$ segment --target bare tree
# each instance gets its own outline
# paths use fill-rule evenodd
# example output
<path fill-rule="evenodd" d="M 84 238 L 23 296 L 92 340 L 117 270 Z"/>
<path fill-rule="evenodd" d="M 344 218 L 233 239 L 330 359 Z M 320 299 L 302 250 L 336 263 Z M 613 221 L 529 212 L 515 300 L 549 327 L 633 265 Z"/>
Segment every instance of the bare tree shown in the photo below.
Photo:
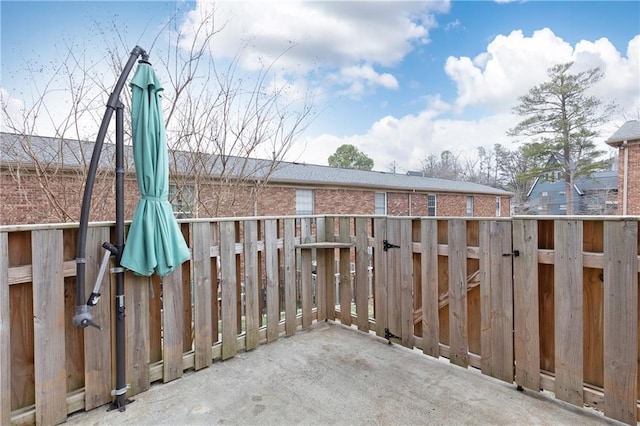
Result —
<path fill-rule="evenodd" d="M 306 94 L 292 96 L 286 82 L 278 85 L 274 66 L 279 58 L 267 63 L 256 73 L 244 75 L 239 71 L 239 63 L 247 44 L 224 66 L 213 60 L 213 42 L 216 34 L 224 30 L 224 25 L 214 26 L 215 9 L 210 9 L 200 22 L 190 45 L 186 46 L 176 16 L 171 17 L 157 35 L 156 40 L 171 34 L 172 39 L 167 47 L 152 45 L 148 50 L 165 86 L 163 108 L 171 159 L 171 198 L 190 216 L 216 216 L 220 214 L 247 214 L 269 178 L 313 117 L 312 99 Z M 132 47 L 126 42 L 127 36 L 114 25 L 99 24 L 99 31 L 103 39 L 108 70 L 106 74 L 88 61 L 84 51 L 68 44 L 66 54 L 43 72 L 51 76 L 49 83 L 36 91 L 33 101 L 22 110 L 19 118 L 12 112 L 7 98 L 2 100 L 2 112 L 6 130 L 15 134 L 19 143 L 19 161 L 11 162 L 10 173 L 17 188 L 27 168 L 47 196 L 53 220 L 62 221 L 78 220 L 79 198 L 91 155 L 91 144 L 78 143 L 95 139 L 106 101 Z M 35 144 L 32 136 L 41 132 L 43 120 L 58 148 L 54 155 L 43 155 L 41 144 Z M 97 208 L 112 205 L 106 201 L 112 194 L 112 184 L 99 185 L 95 183 L 91 218 Z M 102 180 L 114 172 L 109 154 L 104 153 L 101 164 Z M 65 110 L 50 111 L 53 94 L 66 97 Z M 130 93 L 126 89 L 121 97 L 126 110 L 130 109 Z M 125 140 L 130 140 L 130 123 L 125 119 Z M 68 179 L 77 185 L 60 185 L 61 179 Z M 24 191 L 24 203 L 30 203 L 28 191 Z"/>

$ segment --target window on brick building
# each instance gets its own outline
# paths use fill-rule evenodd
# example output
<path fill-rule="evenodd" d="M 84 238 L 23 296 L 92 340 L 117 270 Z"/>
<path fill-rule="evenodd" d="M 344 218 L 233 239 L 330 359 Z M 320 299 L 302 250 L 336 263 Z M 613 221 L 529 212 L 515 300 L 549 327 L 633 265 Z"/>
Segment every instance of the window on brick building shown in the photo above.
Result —
<path fill-rule="evenodd" d="M 379 215 L 386 215 L 387 213 L 387 194 L 383 192 L 378 192 L 376 193 L 375 194 L 375 210 L 374 214 Z"/>
<path fill-rule="evenodd" d="M 297 189 L 296 192 L 296 215 L 309 215 L 314 214 L 314 191 L 306 189 Z"/>
<path fill-rule="evenodd" d="M 473 196 L 467 196 L 466 205 L 466 216 L 471 217 L 473 217 Z"/>
<path fill-rule="evenodd" d="M 192 207 L 195 205 L 195 186 L 187 184 L 182 185 L 170 184 L 168 198 L 172 207 L 173 212 L 176 218 L 189 218 L 193 217 Z"/>
<path fill-rule="evenodd" d="M 436 195 L 433 195 L 429 194 L 428 196 L 427 194 L 428 208 L 428 216 L 436 216 Z"/>
<path fill-rule="evenodd" d="M 496 217 L 500 217 L 501 215 L 501 199 L 500 197 L 496 197 Z"/>

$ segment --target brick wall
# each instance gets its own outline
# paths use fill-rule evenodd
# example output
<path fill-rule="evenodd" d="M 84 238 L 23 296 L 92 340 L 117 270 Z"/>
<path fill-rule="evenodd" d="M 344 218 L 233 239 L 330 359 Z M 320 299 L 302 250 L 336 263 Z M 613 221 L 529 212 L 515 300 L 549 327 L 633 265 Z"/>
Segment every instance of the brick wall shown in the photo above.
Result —
<path fill-rule="evenodd" d="M 314 194 L 315 198 L 315 214 L 373 214 L 375 210 L 375 191 L 337 189 L 316 189 Z M 294 201 L 294 214 L 295 212 L 295 199 Z"/>
<path fill-rule="evenodd" d="M 0 224 L 54 223 L 78 221 L 82 200 L 84 178 L 79 174 L 58 174 L 46 180 L 29 172 L 13 173 L 6 171 L 0 174 L 0 192 L 2 199 L 0 203 Z M 258 187 L 250 185 L 224 184 L 213 182 L 195 184 L 200 202 L 196 209 L 199 217 L 267 216 L 274 215 L 296 215 L 296 188 L 289 186 L 276 186 Z M 375 213 L 375 190 L 314 188 L 315 214 L 354 214 L 371 215 Z M 115 193 L 113 176 L 108 174 L 95 182 L 92 200 L 90 221 L 115 221 Z M 387 214 L 397 216 L 407 215 L 416 216 L 428 216 L 428 198 L 426 193 L 412 193 L 387 192 Z M 466 195 L 448 194 L 436 194 L 436 215 L 441 216 L 466 216 Z M 125 183 L 125 220 L 131 220 L 139 195 L 135 178 L 128 176 Z M 495 196 L 475 195 L 474 200 L 474 216 L 492 218 L 495 214 Z M 509 216 L 509 197 L 502 197 L 503 216 Z M 192 206 L 192 214 L 197 212 Z"/>
<path fill-rule="evenodd" d="M 448 194 L 437 194 L 436 207 L 436 216 L 457 216 L 459 217 L 466 216 L 466 195 Z"/>
<path fill-rule="evenodd" d="M 618 214 L 623 214 L 624 198 L 624 165 L 625 149 L 628 151 L 627 190 L 627 214 L 632 215 L 640 215 L 640 188 L 640 143 L 629 144 L 626 149 L 622 145 L 619 149 L 618 162 L 619 160 L 618 173 Z"/>
<path fill-rule="evenodd" d="M 5 170 L 0 175 L 0 192 L 2 199 L 0 203 L 0 224 L 25 224 L 71 222 L 79 221 L 81 207 L 84 188 L 84 177 L 78 174 L 66 174 L 58 173 L 54 178 L 38 176 L 27 170 L 23 170 L 10 172 Z M 111 221 L 115 219 L 115 182 L 111 176 L 107 179 L 99 179 L 95 182 L 92 194 L 90 216 L 90 221 Z M 125 217 L 131 219 L 139 194 L 135 178 L 127 178 L 125 184 Z"/>

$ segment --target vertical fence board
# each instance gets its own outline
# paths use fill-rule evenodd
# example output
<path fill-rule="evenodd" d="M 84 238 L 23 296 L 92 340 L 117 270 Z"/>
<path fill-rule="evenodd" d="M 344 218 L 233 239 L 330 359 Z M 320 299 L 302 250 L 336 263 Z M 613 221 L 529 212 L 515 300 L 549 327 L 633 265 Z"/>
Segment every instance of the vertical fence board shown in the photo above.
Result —
<path fill-rule="evenodd" d="M 161 296 L 161 280 L 159 276 L 154 274 L 149 280 L 150 292 L 149 306 L 150 310 L 149 315 L 150 330 L 149 334 L 150 338 L 150 362 L 152 363 L 157 362 L 162 360 L 162 319 Z"/>
<path fill-rule="evenodd" d="M 368 298 L 368 249 L 367 226 L 366 218 L 362 217 L 355 218 L 356 252 L 355 257 L 356 265 L 356 273 L 355 277 L 356 281 L 356 308 L 358 329 L 362 331 L 368 332 L 369 328 L 368 313 L 368 307 L 369 303 Z"/>
<path fill-rule="evenodd" d="M 491 253 L 490 272 L 491 290 L 491 343 L 493 356 L 492 360 L 491 375 L 512 384 L 514 375 L 513 340 L 513 282 L 512 257 L 507 254 L 513 253 L 512 245 L 511 222 L 493 221 L 490 223 Z"/>
<path fill-rule="evenodd" d="M 183 352 L 183 300 L 182 277 L 182 268 L 178 268 L 171 273 L 163 278 L 162 285 L 162 295 L 163 313 L 162 317 L 163 333 L 162 357 L 163 359 L 163 382 L 165 383 L 183 376 L 183 362 L 182 358 Z"/>
<path fill-rule="evenodd" d="M 402 339 L 402 329 L 400 297 L 401 281 L 402 280 L 400 258 L 401 260 L 401 253 L 400 248 L 390 248 L 386 251 L 387 267 L 387 275 L 382 278 L 387 280 L 387 327 L 391 334 L 398 336 Z M 400 218 L 387 219 L 387 230 L 386 238 L 389 243 L 397 246 L 401 245 Z"/>
<path fill-rule="evenodd" d="M 468 367 L 467 314 L 467 285 L 466 232 L 466 221 L 459 219 L 453 219 L 448 221 L 448 237 L 449 255 L 448 259 L 449 279 L 449 291 L 450 359 L 453 363 L 464 367 Z"/>
<path fill-rule="evenodd" d="M 326 298 L 327 302 L 326 307 L 326 315 L 328 320 L 335 320 L 336 295 L 335 282 L 335 250 L 331 249 L 324 250 L 325 256 L 325 274 L 324 283 L 326 286 Z M 328 242 L 335 242 L 335 221 L 333 217 L 325 217 L 325 225 L 324 240 Z"/>
<path fill-rule="evenodd" d="M 150 386 L 149 368 L 150 356 L 149 315 L 150 277 L 138 276 L 128 272 L 125 275 L 125 304 L 126 314 L 125 325 L 126 345 L 125 352 L 126 366 L 126 380 L 131 386 L 127 395 L 132 396 L 148 390 Z"/>
<path fill-rule="evenodd" d="M 0 361 L 0 424 L 10 425 L 11 421 L 11 364 L 10 328 L 10 315 L 8 267 L 8 235 L 5 231 L 0 234 Z"/>
<path fill-rule="evenodd" d="M 420 247 L 421 257 L 422 313 L 422 348 L 423 352 L 436 358 L 440 356 L 439 341 L 439 334 L 438 271 L 437 246 L 437 221 L 430 219 L 421 219 L 421 226 Z"/>
<path fill-rule="evenodd" d="M 514 344 L 516 364 L 515 380 L 519 386 L 537 391 L 540 389 L 540 364 L 538 286 L 538 233 L 537 220 L 523 220 L 519 219 L 513 221 L 513 249 L 519 251 L 519 256 L 514 258 L 514 309 L 515 313 L 514 324 Z"/>
<path fill-rule="evenodd" d="M 245 306 L 246 350 L 250 350 L 256 348 L 259 342 L 260 313 L 259 300 L 260 282 L 258 272 L 258 249 L 257 245 L 258 237 L 258 229 L 256 220 L 248 220 L 244 222 L 244 269 L 245 273 L 244 277 L 245 287 Z"/>
<path fill-rule="evenodd" d="M 316 252 L 316 299 L 318 322 L 323 321 L 327 319 L 327 292 L 326 270 L 328 251 L 327 249 L 318 249 Z M 321 242 L 326 240 L 325 217 L 316 218 L 316 225 L 317 241 Z"/>
<path fill-rule="evenodd" d="M 341 323 L 347 325 L 351 325 L 351 303 L 352 299 L 350 262 L 351 258 L 350 253 L 350 249 L 341 248 L 339 251 L 339 267 L 340 275 L 339 284 Z M 346 217 L 339 217 L 339 236 L 340 242 L 350 242 L 350 218 Z"/>
<path fill-rule="evenodd" d="M 413 311 L 413 259 L 412 236 L 412 221 L 409 219 L 403 219 L 399 221 L 399 235 L 400 239 L 398 245 L 400 246 L 398 255 L 400 279 L 398 283 L 398 299 L 400 310 L 400 326 L 403 346 L 413 348 L 414 336 Z"/>
<path fill-rule="evenodd" d="M 624 221 L 605 221 L 604 226 L 604 354 L 604 411 L 606 416 L 630 424 L 635 424 L 637 420 L 636 409 L 637 391 L 636 387 L 638 347 L 637 339 L 638 333 L 638 276 L 637 272 L 638 238 L 638 221 L 626 220 Z"/>
<path fill-rule="evenodd" d="M 220 234 L 220 263 L 222 308 L 222 359 L 224 360 L 235 356 L 237 352 L 237 337 L 238 333 L 237 324 L 237 286 L 235 246 L 236 236 L 235 222 L 229 221 L 224 221 L 219 224 Z"/>
<path fill-rule="evenodd" d="M 92 308 L 93 321 L 101 326 L 103 330 L 98 330 L 92 327 L 87 327 L 84 331 L 85 408 L 89 410 L 110 402 L 112 385 L 111 380 L 112 371 L 111 356 L 111 311 L 112 301 L 110 289 L 110 276 L 108 268 L 102 280 L 100 291 L 102 295 L 99 303 Z M 86 267 L 85 292 L 91 294 L 97 278 L 104 251 L 102 243 L 110 240 L 109 227 L 88 227 L 86 243 L 87 251 L 86 256 L 87 260 Z"/>
<path fill-rule="evenodd" d="M 479 223 L 479 264 L 481 325 L 481 369 L 484 374 L 493 375 L 493 358 L 492 331 L 492 307 L 491 300 L 492 290 L 499 291 L 498 283 L 493 283 L 491 275 L 491 222 L 487 220 L 481 220 Z"/>
<path fill-rule="evenodd" d="M 193 346 L 193 334 L 194 330 L 192 326 L 192 304 L 193 296 L 192 289 L 191 260 L 184 263 L 181 268 L 182 284 L 181 288 L 182 292 L 183 307 L 182 310 L 182 320 L 183 328 L 182 332 L 183 352 L 188 352 L 192 350 Z M 191 242 L 190 245 L 192 247 Z"/>
<path fill-rule="evenodd" d="M 302 327 L 306 328 L 310 326 L 312 322 L 312 299 L 313 295 L 312 282 L 312 267 L 311 263 L 312 259 L 312 250 L 306 249 L 301 251 L 301 294 L 302 316 Z M 311 218 L 303 218 L 301 221 L 301 242 L 306 243 L 310 242 L 311 226 Z"/>
<path fill-rule="evenodd" d="M 277 219 L 267 219 L 265 222 L 265 255 L 266 269 L 267 291 L 267 343 L 278 339 L 280 314 L 279 311 L 279 285 L 278 262 L 277 235 Z"/>
<path fill-rule="evenodd" d="M 194 343 L 195 369 L 198 370 L 211 365 L 213 355 L 212 348 L 212 302 L 217 306 L 217 292 L 212 294 L 212 280 L 217 281 L 217 276 L 212 275 L 212 268 L 211 249 L 212 235 L 211 224 L 206 222 L 197 222 L 192 224 L 193 278 L 194 330 Z"/>
<path fill-rule="evenodd" d="M 65 335 L 63 260 L 63 233 L 59 230 L 32 230 L 33 287 L 35 382 L 35 390 L 36 424 L 57 424 L 65 421 L 67 412 L 66 405 Z"/>
<path fill-rule="evenodd" d="M 578 406 L 583 406 L 583 290 L 582 286 L 583 260 L 582 252 L 583 244 L 582 220 L 555 220 L 554 264 L 554 280 L 555 356 L 555 394 L 560 399 Z"/>
<path fill-rule="evenodd" d="M 388 282 L 387 275 L 387 257 L 383 249 L 383 242 L 387 237 L 387 219 L 383 218 L 374 218 L 374 234 L 375 238 L 374 255 L 374 278 L 375 282 L 374 297 L 374 308 L 376 323 L 376 334 L 380 337 L 384 337 L 388 322 L 387 301 L 387 286 Z"/>
<path fill-rule="evenodd" d="M 283 244 L 284 252 L 284 277 L 285 307 L 285 331 L 288 336 L 294 334 L 296 330 L 297 302 L 296 268 L 295 261 L 296 252 L 295 247 L 295 219 L 291 218 L 284 219 L 284 240 Z"/>

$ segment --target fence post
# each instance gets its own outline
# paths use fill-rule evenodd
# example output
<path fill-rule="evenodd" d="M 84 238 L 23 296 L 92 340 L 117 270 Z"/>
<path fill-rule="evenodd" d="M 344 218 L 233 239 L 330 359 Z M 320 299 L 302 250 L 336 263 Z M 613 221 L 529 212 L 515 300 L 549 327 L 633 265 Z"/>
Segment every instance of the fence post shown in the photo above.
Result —
<path fill-rule="evenodd" d="M 9 299 L 10 295 L 8 277 L 8 233 L 2 232 L 0 235 L 0 424 L 11 424 L 11 357 L 10 334 L 10 308 Z"/>
<path fill-rule="evenodd" d="M 32 230 L 33 300 L 35 383 L 36 424 L 56 424 L 64 422 L 67 416 L 66 395 L 64 291 L 63 262 L 63 230 Z"/>
<path fill-rule="evenodd" d="M 638 224 L 637 220 L 626 220 L 622 221 L 605 221 L 604 226 L 604 396 L 604 411 L 606 416 L 630 424 L 635 424 L 637 420 L 636 408 L 637 392 L 638 318 L 638 275 L 637 270 Z"/>
<path fill-rule="evenodd" d="M 513 219 L 513 249 L 520 255 L 514 258 L 514 281 L 513 285 L 514 297 L 514 343 L 516 371 L 515 379 L 518 386 L 536 391 L 540 391 L 540 354 L 539 331 L 538 282 L 538 233 L 537 220 Z"/>
<path fill-rule="evenodd" d="M 554 329 L 555 357 L 555 394 L 560 399 L 578 406 L 582 406 L 584 401 L 583 388 L 583 361 L 584 357 L 583 336 L 583 222 L 578 220 L 570 220 L 556 219 L 554 226 L 555 237 L 554 242 L 554 315 L 555 325 Z"/>

